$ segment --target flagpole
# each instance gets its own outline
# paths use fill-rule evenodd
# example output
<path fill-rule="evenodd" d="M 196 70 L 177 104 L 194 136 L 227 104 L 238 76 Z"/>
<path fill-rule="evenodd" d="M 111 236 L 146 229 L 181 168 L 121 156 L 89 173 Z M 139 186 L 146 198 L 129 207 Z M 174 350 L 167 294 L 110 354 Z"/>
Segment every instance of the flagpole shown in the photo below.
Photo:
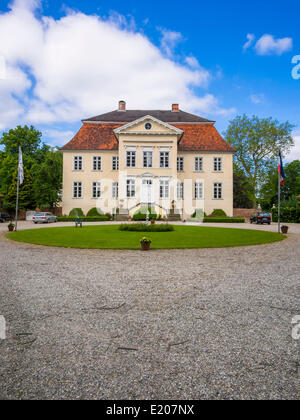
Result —
<path fill-rule="evenodd" d="M 280 228 L 281 224 L 280 220 L 281 212 L 281 175 L 278 170 L 278 231 L 279 235 L 281 232 Z M 279 157 L 280 155 L 280 149 L 279 151 Z"/>
<path fill-rule="evenodd" d="M 18 168 L 17 185 L 17 192 L 16 207 L 15 224 L 15 231 L 17 231 L 18 217 L 18 213 L 19 197 L 19 168 Z"/>

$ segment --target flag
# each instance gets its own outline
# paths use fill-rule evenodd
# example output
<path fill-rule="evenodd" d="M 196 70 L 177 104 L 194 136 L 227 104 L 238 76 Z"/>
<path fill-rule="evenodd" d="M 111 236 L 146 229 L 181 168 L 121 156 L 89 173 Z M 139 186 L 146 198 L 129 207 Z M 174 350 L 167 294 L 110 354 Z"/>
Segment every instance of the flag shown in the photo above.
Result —
<path fill-rule="evenodd" d="M 283 165 L 281 152 L 279 152 L 279 158 L 278 167 L 278 171 L 280 178 L 280 183 L 283 187 L 285 184 L 285 179 L 286 177 Z"/>
<path fill-rule="evenodd" d="M 24 177 L 23 163 L 22 152 L 21 147 L 19 145 L 19 155 L 18 172 L 18 178 L 20 186 L 22 183 L 23 185 Z"/>

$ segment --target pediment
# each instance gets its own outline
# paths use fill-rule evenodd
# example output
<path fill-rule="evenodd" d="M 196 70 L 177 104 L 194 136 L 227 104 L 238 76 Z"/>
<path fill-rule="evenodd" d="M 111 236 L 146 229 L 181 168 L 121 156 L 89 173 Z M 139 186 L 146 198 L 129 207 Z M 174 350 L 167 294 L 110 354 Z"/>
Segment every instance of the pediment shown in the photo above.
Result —
<path fill-rule="evenodd" d="M 148 115 L 129 123 L 114 130 L 114 132 L 117 137 L 121 134 L 127 134 L 150 135 L 159 135 L 157 134 L 166 135 L 175 135 L 181 137 L 183 133 L 183 131 L 167 123 L 161 121 L 149 115 Z M 146 128 L 151 126 L 151 128 L 149 129 Z"/>

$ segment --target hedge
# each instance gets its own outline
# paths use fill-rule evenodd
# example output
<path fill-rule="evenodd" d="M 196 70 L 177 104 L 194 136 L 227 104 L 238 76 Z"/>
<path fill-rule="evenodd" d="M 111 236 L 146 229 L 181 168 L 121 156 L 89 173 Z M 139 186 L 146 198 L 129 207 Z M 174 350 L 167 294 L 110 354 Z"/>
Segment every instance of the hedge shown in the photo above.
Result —
<path fill-rule="evenodd" d="M 300 223 L 300 206 L 296 207 L 285 207 L 281 208 L 281 222 L 286 223 Z M 273 222 L 278 222 L 278 208 L 274 208 L 270 211 L 272 211 L 272 218 Z"/>
<path fill-rule="evenodd" d="M 103 215 L 103 216 L 100 215 L 96 217 L 80 217 L 80 219 L 84 222 L 103 222 L 108 221 L 111 219 L 107 216 Z M 75 222 L 77 218 L 75 217 L 59 216 L 61 217 L 57 217 L 59 223 L 60 222 Z"/>
<path fill-rule="evenodd" d="M 245 223 L 245 218 L 232 218 L 228 217 L 224 218 L 210 217 L 205 217 L 203 220 L 204 223 Z"/>
<path fill-rule="evenodd" d="M 174 231 L 174 227 L 171 225 L 167 224 L 149 225 L 149 226 L 145 224 L 122 224 L 119 229 L 121 231 L 142 232 L 167 232 Z"/>
<path fill-rule="evenodd" d="M 227 217 L 227 214 L 221 209 L 215 209 L 211 215 L 210 216 L 210 217 L 225 218 Z"/>
<path fill-rule="evenodd" d="M 146 216 L 147 208 L 142 208 L 136 212 L 133 217 L 133 220 L 136 221 L 146 221 Z M 149 220 L 155 220 L 157 219 L 157 215 L 150 207 L 149 209 Z"/>

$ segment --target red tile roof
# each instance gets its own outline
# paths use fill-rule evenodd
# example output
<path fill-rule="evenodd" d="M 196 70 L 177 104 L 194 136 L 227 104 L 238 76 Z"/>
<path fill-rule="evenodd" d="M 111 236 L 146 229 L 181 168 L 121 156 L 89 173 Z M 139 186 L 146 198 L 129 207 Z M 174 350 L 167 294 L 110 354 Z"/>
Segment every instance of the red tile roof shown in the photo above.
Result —
<path fill-rule="evenodd" d="M 118 150 L 118 142 L 114 134 L 113 130 L 121 126 L 123 124 L 84 124 L 80 129 L 73 139 L 64 146 L 61 150 Z"/>
<path fill-rule="evenodd" d="M 180 140 L 178 150 L 181 151 L 219 151 L 235 153 L 235 149 L 226 142 L 219 133 L 216 128 L 212 125 L 201 125 L 196 124 L 190 125 L 180 125 L 174 124 L 174 126 L 184 131 L 184 133 Z"/>
<path fill-rule="evenodd" d="M 184 131 L 184 133 L 179 143 L 179 151 L 220 151 L 233 153 L 235 151 L 221 136 L 213 125 L 199 124 L 172 124 L 176 127 Z M 83 125 L 73 139 L 62 148 L 62 150 L 118 150 L 118 142 L 114 134 L 113 130 L 123 125 L 121 124 L 111 124 L 113 123 L 95 124 L 88 123 Z"/>

